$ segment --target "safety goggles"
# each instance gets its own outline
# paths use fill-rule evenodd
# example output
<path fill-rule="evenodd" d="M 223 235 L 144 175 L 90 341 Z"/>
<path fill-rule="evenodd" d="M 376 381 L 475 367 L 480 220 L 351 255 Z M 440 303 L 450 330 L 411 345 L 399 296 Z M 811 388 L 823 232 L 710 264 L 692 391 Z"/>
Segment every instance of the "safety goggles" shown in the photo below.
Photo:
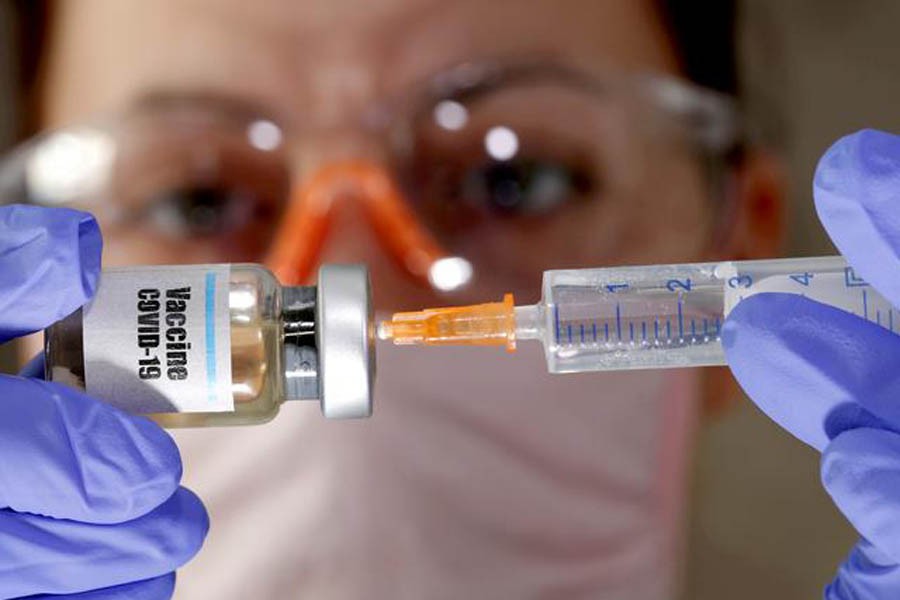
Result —
<path fill-rule="evenodd" d="M 623 249 L 649 247 L 661 228 L 714 227 L 727 205 L 727 173 L 743 142 L 737 112 L 729 98 L 667 77 L 627 74 L 596 76 L 552 63 L 462 65 L 435 78 L 407 95 L 370 108 L 349 129 L 374 150 L 359 158 L 319 161 L 315 142 L 323 135 L 312 123 L 297 128 L 236 101 L 205 95 L 148 98 L 119 115 L 42 134 L 14 151 L 0 166 L 0 201 L 80 208 L 96 214 L 107 235 L 153 255 L 162 249 L 184 261 L 265 261 L 285 283 L 300 283 L 311 274 L 337 213 L 353 205 L 364 213 L 386 253 L 410 276 L 440 292 L 459 291 L 476 280 L 502 291 L 513 290 L 523 278 L 531 288 L 543 269 L 595 265 L 630 258 Z"/>

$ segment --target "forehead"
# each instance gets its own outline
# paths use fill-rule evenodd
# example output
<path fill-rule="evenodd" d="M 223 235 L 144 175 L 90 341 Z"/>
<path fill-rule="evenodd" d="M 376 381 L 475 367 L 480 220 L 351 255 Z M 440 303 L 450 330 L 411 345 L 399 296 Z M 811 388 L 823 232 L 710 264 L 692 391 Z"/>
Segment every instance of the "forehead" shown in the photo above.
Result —
<path fill-rule="evenodd" d="M 252 2 L 237 0 L 81 0 L 60 4 L 54 27 L 47 69 L 44 118 L 51 124 L 70 122 L 101 111 L 116 109 L 149 91 L 201 90 L 226 93 L 254 101 L 292 120 L 316 120 L 323 114 L 336 115 L 378 97 L 394 94 L 440 70 L 464 62 L 507 57 L 549 56 L 588 70 L 611 68 L 675 72 L 675 62 L 650 0 L 453 0 L 272 0 Z"/>

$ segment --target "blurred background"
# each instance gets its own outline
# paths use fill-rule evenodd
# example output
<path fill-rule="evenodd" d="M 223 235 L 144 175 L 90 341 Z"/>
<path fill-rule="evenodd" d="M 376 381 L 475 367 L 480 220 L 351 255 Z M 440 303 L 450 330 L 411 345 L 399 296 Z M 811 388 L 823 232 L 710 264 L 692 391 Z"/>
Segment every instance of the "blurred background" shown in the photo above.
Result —
<path fill-rule="evenodd" d="M 749 402 L 742 400 L 724 414 L 705 421 L 698 443 L 691 509 L 685 598 L 696 599 L 817 598 L 856 537 L 818 484 L 818 455 L 768 422 Z M 749 107 L 765 136 L 777 142 L 783 154 L 791 186 L 790 255 L 829 254 L 832 250 L 811 206 L 810 183 L 818 156 L 838 137 L 866 126 L 900 132 L 900 77 L 900 39 L 895 28 L 900 19 L 900 3 L 890 0 L 867 0 L 850 3 L 839 0 L 755 0 L 742 6 L 741 44 Z M 16 40 L 5 0 L 0 0 L 0 146 L 8 146 L 15 133 L 17 114 L 10 100 Z M 0 358 L 10 364 L 11 350 L 2 348 Z"/>

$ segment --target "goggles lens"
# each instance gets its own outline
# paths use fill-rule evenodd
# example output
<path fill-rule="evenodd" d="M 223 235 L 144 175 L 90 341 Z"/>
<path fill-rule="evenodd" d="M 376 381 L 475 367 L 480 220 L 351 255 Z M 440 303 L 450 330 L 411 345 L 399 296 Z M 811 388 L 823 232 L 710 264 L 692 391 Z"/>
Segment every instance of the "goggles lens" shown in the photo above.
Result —
<path fill-rule="evenodd" d="M 441 79 L 441 86 L 394 110 L 386 125 L 365 135 L 381 137 L 384 168 L 357 160 L 327 165 L 299 180 L 292 166 L 314 151 L 273 121 L 245 109 L 202 98 L 149 102 L 109 122 L 52 132 L 34 140 L 8 158 L 0 169 L 0 201 L 75 207 L 95 213 L 104 225 L 109 247 L 146 248 L 151 263 L 260 261 L 265 256 L 287 283 L 301 280 L 314 266 L 333 211 L 348 197 L 360 203 L 386 249 L 404 270 L 440 291 L 452 291 L 477 281 L 479 294 L 532 293 L 543 269 L 655 261 L 667 237 L 705 232 L 714 223 L 717 204 L 708 201 L 722 190 L 715 183 L 736 143 L 734 118 L 724 100 L 674 81 L 650 79 L 607 84 L 563 71 L 515 70 Z"/>

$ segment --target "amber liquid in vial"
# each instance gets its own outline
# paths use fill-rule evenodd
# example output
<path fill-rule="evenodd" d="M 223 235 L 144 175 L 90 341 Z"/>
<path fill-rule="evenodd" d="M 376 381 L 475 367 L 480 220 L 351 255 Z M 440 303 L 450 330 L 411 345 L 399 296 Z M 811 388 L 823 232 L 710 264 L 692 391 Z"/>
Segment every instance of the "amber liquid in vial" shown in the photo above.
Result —
<path fill-rule="evenodd" d="M 182 412 L 144 414 L 165 427 L 198 427 L 214 425 L 240 425 L 266 422 L 275 417 L 284 398 L 283 355 L 283 332 L 280 285 L 269 271 L 256 265 L 231 265 L 229 279 L 229 302 L 231 357 L 231 390 L 235 410 L 227 412 Z M 82 310 L 49 327 L 45 334 L 45 359 L 48 379 L 83 389 L 85 384 L 82 326 Z"/>

